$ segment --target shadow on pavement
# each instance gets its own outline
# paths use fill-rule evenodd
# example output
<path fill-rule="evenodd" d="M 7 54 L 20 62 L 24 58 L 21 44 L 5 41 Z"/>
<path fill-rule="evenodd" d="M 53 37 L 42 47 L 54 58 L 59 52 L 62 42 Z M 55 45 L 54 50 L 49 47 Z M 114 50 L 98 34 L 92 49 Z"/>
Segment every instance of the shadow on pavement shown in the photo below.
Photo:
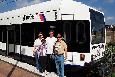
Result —
<path fill-rule="evenodd" d="M 18 60 L 16 63 L 8 74 L 7 77 L 10 77 L 15 69 L 18 63 Z"/>

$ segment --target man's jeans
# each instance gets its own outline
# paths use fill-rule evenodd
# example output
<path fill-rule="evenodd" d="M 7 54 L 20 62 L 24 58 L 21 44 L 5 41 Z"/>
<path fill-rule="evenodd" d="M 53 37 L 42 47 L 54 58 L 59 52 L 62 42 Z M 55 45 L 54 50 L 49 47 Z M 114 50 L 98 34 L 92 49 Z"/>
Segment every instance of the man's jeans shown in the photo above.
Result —
<path fill-rule="evenodd" d="M 64 77 L 64 56 L 62 55 L 55 55 L 55 61 L 57 72 L 58 76 L 60 77 Z"/>

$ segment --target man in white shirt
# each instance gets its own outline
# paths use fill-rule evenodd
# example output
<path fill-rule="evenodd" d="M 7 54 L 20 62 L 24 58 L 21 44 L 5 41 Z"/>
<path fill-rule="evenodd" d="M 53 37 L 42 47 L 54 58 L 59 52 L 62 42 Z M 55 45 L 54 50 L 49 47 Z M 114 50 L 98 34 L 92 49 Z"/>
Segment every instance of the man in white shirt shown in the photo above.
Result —
<path fill-rule="evenodd" d="M 49 33 L 50 35 L 51 36 L 46 38 L 47 50 L 47 54 L 46 52 L 47 56 L 47 70 L 48 72 L 52 72 L 56 69 L 54 68 L 52 67 L 56 67 L 54 66 L 55 62 L 51 57 L 51 56 L 53 53 L 53 47 L 55 43 L 57 40 L 54 36 L 54 31 L 52 29 Z"/>

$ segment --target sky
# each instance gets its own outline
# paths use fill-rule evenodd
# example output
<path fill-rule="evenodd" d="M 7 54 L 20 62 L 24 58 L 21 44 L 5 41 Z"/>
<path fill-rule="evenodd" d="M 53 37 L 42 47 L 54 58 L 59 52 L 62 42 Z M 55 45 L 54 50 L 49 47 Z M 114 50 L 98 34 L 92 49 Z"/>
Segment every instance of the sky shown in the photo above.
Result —
<path fill-rule="evenodd" d="M 73 0 L 76 1 L 81 2 L 87 5 L 95 8 L 103 12 L 104 12 L 105 20 L 105 24 L 108 25 L 115 25 L 115 0 Z M 0 13 L 6 12 L 9 11 L 23 7 L 34 4 L 40 3 L 48 0 L 0 0 Z"/>

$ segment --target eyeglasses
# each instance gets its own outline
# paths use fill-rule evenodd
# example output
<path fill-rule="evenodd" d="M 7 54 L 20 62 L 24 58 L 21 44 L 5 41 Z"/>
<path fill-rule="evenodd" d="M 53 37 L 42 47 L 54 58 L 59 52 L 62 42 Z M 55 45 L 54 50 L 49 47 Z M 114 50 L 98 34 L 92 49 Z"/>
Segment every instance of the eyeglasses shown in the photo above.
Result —
<path fill-rule="evenodd" d="M 42 37 L 44 35 L 39 35 L 37 36 Z"/>
<path fill-rule="evenodd" d="M 58 37 L 56 38 L 60 38 L 62 37 Z"/>
<path fill-rule="evenodd" d="M 55 34 L 52 32 L 48 33 L 51 34 Z"/>

